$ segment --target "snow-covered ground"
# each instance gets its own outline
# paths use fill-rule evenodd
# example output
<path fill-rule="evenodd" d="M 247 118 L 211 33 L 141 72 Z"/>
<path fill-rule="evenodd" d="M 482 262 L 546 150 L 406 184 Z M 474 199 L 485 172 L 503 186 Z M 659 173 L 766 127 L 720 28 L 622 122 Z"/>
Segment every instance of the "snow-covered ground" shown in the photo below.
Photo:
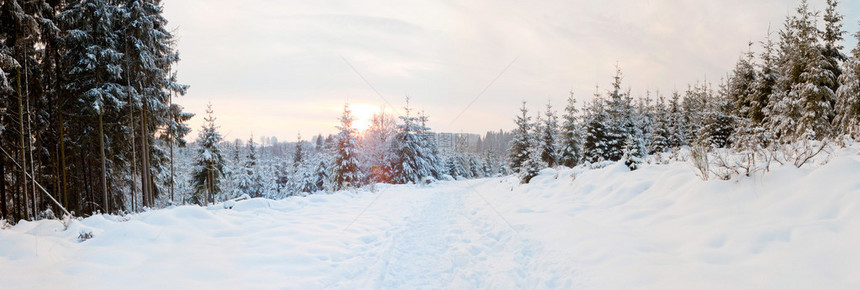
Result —
<path fill-rule="evenodd" d="M 22 222 L 0 232 L 0 280 L 4 289 L 32 288 L 37 289 L 83 288 L 114 289 L 141 288 L 289 288 L 300 289 L 335 288 L 353 289 L 476 288 L 512 289 L 555 288 L 608 288 L 699 289 L 704 288 L 859 289 L 860 281 L 860 155 L 846 148 L 824 166 L 811 165 L 803 168 L 779 167 L 766 174 L 727 181 L 701 181 L 687 163 L 650 166 L 631 172 L 620 163 L 597 169 L 545 170 L 528 185 L 520 185 L 514 177 L 436 183 L 428 186 L 379 185 L 376 192 L 344 192 L 275 201 L 258 199 L 237 202 L 233 208 L 184 206 L 122 217 L 96 216 L 73 222 L 66 230 L 59 221 Z M 81 232 L 92 232 L 92 238 L 79 243 Z"/>

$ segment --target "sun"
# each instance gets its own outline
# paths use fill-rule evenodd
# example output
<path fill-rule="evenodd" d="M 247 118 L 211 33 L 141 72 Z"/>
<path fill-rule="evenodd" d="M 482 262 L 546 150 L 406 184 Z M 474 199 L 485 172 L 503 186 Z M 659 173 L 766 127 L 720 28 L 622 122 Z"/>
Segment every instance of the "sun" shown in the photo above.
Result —
<path fill-rule="evenodd" d="M 354 117 L 353 126 L 356 129 L 360 132 L 367 130 L 372 124 L 372 120 L 373 116 L 379 112 L 381 108 L 375 105 L 367 104 L 350 104 L 349 106 L 353 116 Z"/>

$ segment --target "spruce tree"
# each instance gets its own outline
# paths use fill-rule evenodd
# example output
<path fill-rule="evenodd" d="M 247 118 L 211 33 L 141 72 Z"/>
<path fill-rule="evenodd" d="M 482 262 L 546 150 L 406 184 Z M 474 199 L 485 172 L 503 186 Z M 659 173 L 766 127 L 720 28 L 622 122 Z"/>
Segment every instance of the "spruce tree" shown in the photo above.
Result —
<path fill-rule="evenodd" d="M 755 93 L 756 73 L 753 62 L 754 55 L 752 51 L 752 43 L 748 44 L 748 51 L 739 58 L 728 80 L 727 96 L 729 103 L 732 107 L 731 110 L 735 116 L 742 118 L 750 118 L 761 113 L 755 111 L 760 108 L 753 108 L 752 97 Z"/>
<path fill-rule="evenodd" d="M 195 143 L 197 147 L 197 156 L 194 162 L 194 167 L 192 175 L 192 186 L 195 192 L 194 196 L 194 200 L 197 204 L 206 205 L 214 201 L 214 196 L 221 192 L 220 182 L 223 174 L 224 161 L 221 154 L 219 147 L 222 137 L 215 123 L 216 119 L 210 103 L 207 104 L 206 115 L 204 119 L 204 124 Z"/>
<path fill-rule="evenodd" d="M 843 73 L 839 79 L 840 86 L 837 92 L 836 116 L 834 119 L 834 124 L 841 134 L 853 134 L 856 139 L 858 136 L 858 125 L 860 125 L 860 43 L 852 51 L 850 56 L 843 66 Z M 860 30 L 854 36 L 860 42 Z"/>
<path fill-rule="evenodd" d="M 438 152 L 434 142 L 430 139 L 431 135 L 430 130 L 426 125 L 427 119 L 426 115 L 412 116 L 412 109 L 409 105 L 408 97 L 404 108 L 405 116 L 398 116 L 402 123 L 397 125 L 398 132 L 395 136 L 392 145 L 393 149 L 392 164 L 390 167 L 392 172 L 392 179 L 394 183 L 413 183 L 418 184 L 430 178 L 438 179 L 445 170 L 445 165 L 438 156 Z"/>
<path fill-rule="evenodd" d="M 773 44 L 769 33 L 767 39 L 763 44 L 763 50 L 760 55 L 761 61 L 756 72 L 755 82 L 753 85 L 753 90 L 749 97 L 749 111 L 747 116 L 754 125 L 761 126 L 765 119 L 770 98 L 774 91 L 777 79 L 776 70 L 776 60 L 774 54 Z"/>
<path fill-rule="evenodd" d="M 833 113 L 832 106 L 835 100 L 835 93 L 832 89 L 837 81 L 831 69 L 832 64 L 826 56 L 822 47 L 818 45 L 820 33 L 816 26 L 817 14 L 809 9 L 807 2 L 804 0 L 796 10 L 796 15 L 787 18 L 783 30 L 780 35 L 779 77 L 777 83 L 777 92 L 773 94 L 769 104 L 770 121 L 769 126 L 784 142 L 802 138 L 825 138 L 832 133 L 831 121 Z"/>
<path fill-rule="evenodd" d="M 563 116 L 561 148 L 560 147 L 559 164 L 568 167 L 573 167 L 579 164 L 582 158 L 582 134 L 578 118 L 579 113 L 576 107 L 576 101 L 573 95 L 573 92 L 570 92 L 570 96 Z"/>
<path fill-rule="evenodd" d="M 239 176 L 239 181 L 238 188 L 242 194 L 246 194 L 252 198 L 261 197 L 263 196 L 263 178 L 261 174 L 260 162 L 257 155 L 257 147 L 252 134 L 248 141 L 246 153 L 240 175 Z"/>
<path fill-rule="evenodd" d="M 531 137 L 527 139 L 527 146 L 526 151 L 527 157 L 521 166 L 520 179 L 520 183 L 526 184 L 530 182 L 532 178 L 538 175 L 542 169 L 547 167 L 547 164 L 541 160 L 540 151 L 541 153 L 541 145 L 538 136 L 540 136 L 541 131 L 538 126 L 533 126 L 534 131 L 530 133 Z"/>
<path fill-rule="evenodd" d="M 555 113 L 552 109 L 552 105 L 548 102 L 546 107 L 545 118 L 542 125 L 539 129 L 540 133 L 539 135 L 541 139 L 541 146 L 540 150 L 541 160 L 550 167 L 555 167 L 557 164 L 557 150 L 558 122 Z"/>
<path fill-rule="evenodd" d="M 608 141 L 607 133 L 608 134 L 610 118 L 605 107 L 603 98 L 596 92 L 593 100 L 586 106 L 584 120 L 584 131 L 583 158 L 585 162 L 595 163 L 607 160 L 609 149 L 607 139 Z"/>
<path fill-rule="evenodd" d="M 332 174 L 331 174 L 333 190 L 335 191 L 344 189 L 358 187 L 362 178 L 359 166 L 358 155 L 358 149 L 357 130 L 351 125 L 354 120 L 348 105 L 345 105 L 343 114 L 340 118 L 340 126 L 337 127 L 340 131 L 336 139 L 335 149 Z"/>
<path fill-rule="evenodd" d="M 606 113 L 608 117 L 603 140 L 605 150 L 602 157 L 606 160 L 617 161 L 621 159 L 623 155 L 623 149 L 625 145 L 626 133 L 629 133 L 632 125 L 629 114 L 630 104 L 629 92 L 625 93 L 622 89 L 622 81 L 623 77 L 620 66 L 616 66 L 616 73 L 613 77 L 612 87 L 608 94 L 608 98 L 606 102 Z"/>
<path fill-rule="evenodd" d="M 654 113 L 653 130 L 650 136 L 650 140 L 648 148 L 648 152 L 652 154 L 655 153 L 660 153 L 667 152 L 671 147 L 669 143 L 671 136 L 670 126 L 671 122 L 669 111 L 666 109 L 665 99 L 662 95 L 658 95 L 658 99 L 655 105 Z"/>
<path fill-rule="evenodd" d="M 516 117 L 515 121 L 517 128 L 513 131 L 514 137 L 509 147 L 508 156 L 508 165 L 511 170 L 516 173 L 520 173 L 523 169 L 523 165 L 530 157 L 531 151 L 529 150 L 532 140 L 532 129 L 531 116 L 528 116 L 528 111 L 525 101 L 522 101 L 522 107 L 520 110 L 521 114 Z"/>

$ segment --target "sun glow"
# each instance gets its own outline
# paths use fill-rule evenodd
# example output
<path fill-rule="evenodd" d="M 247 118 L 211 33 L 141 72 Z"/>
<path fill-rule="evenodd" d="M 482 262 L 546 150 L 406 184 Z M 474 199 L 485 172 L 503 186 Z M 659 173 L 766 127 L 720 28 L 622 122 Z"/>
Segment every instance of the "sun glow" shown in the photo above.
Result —
<path fill-rule="evenodd" d="M 353 125 L 359 132 L 363 132 L 371 126 L 372 122 L 373 115 L 379 113 L 381 110 L 381 108 L 375 105 L 365 104 L 350 104 L 349 106 L 351 111 L 354 118 Z"/>

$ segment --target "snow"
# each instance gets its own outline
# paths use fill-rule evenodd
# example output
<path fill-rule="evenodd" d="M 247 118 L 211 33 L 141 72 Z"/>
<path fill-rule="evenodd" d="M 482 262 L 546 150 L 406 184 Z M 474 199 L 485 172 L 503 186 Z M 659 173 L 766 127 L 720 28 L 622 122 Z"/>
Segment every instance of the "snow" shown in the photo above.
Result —
<path fill-rule="evenodd" d="M 858 289 L 860 283 L 860 192 L 860 155 L 846 148 L 824 165 L 775 167 L 767 174 L 727 181 L 701 181 L 686 162 L 655 166 L 646 164 L 631 172 L 621 161 L 599 169 L 545 169 L 528 184 L 521 184 L 515 176 L 474 180 L 443 181 L 428 185 L 376 185 L 377 192 L 351 191 L 275 200 L 256 198 L 207 207 L 181 206 L 121 217 L 99 215 L 72 222 L 67 229 L 58 221 L 23 222 L 0 232 L 0 267 L 4 288 L 163 288 L 237 288 L 342 289 L 485 288 L 710 289 L 745 288 Z M 82 233 L 91 233 L 93 237 L 79 242 Z"/>

